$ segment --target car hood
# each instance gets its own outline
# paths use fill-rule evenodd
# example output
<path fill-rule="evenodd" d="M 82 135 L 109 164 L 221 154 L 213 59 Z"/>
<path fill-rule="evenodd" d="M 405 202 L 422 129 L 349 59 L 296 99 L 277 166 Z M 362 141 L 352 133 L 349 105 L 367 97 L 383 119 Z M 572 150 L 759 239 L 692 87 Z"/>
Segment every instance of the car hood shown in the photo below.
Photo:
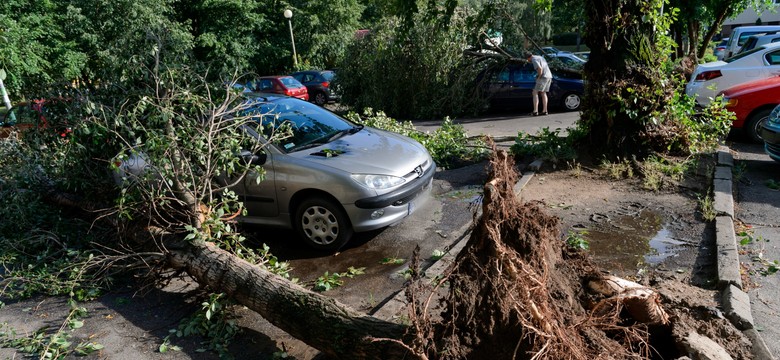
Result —
<path fill-rule="evenodd" d="M 740 84 L 727 89 L 722 92 L 723 95 L 731 98 L 742 96 L 747 94 L 769 90 L 770 91 L 777 91 L 780 86 L 780 77 L 777 76 Z"/>
<path fill-rule="evenodd" d="M 329 143 L 316 147 L 287 154 L 300 159 L 343 170 L 350 173 L 377 174 L 400 176 L 406 175 L 416 167 L 430 160 L 427 150 L 418 142 L 410 138 L 394 133 L 367 127 L 354 134 L 349 134 Z"/>

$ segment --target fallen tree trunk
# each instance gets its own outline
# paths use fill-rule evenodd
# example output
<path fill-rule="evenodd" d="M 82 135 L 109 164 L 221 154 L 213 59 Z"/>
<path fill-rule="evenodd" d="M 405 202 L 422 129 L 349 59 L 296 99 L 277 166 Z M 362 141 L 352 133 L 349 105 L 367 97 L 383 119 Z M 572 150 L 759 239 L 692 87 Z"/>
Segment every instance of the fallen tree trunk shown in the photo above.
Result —
<path fill-rule="evenodd" d="M 332 357 L 339 359 L 416 359 L 400 341 L 407 326 L 381 320 L 358 312 L 331 298 L 309 291 L 298 285 L 242 260 L 210 243 L 201 245 L 189 245 L 180 250 L 172 250 L 169 256 L 169 264 L 174 268 L 184 270 L 202 285 L 207 285 L 219 292 L 224 292 L 241 304 L 246 306 L 292 336 Z"/>

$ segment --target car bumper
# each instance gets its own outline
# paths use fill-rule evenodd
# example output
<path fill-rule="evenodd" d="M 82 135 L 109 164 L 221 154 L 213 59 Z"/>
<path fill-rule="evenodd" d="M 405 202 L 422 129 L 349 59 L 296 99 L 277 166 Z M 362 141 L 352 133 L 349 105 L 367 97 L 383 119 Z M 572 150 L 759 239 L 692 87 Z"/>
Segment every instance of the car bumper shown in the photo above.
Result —
<path fill-rule="evenodd" d="M 687 84 L 686 89 L 686 94 L 691 97 L 695 98 L 697 103 L 701 106 L 707 106 L 716 95 L 715 91 L 708 88 L 709 82 L 697 81 L 692 81 Z"/>
<path fill-rule="evenodd" d="M 780 127 L 774 127 L 763 125 L 759 130 L 759 134 L 764 141 L 765 145 L 765 152 L 774 160 L 780 162 Z"/>
<path fill-rule="evenodd" d="M 389 194 L 357 200 L 354 204 L 344 205 L 346 210 L 356 232 L 369 231 L 396 224 L 404 218 L 412 213 L 429 199 L 436 166 L 432 165 L 425 174 L 410 186 L 403 187 Z"/>

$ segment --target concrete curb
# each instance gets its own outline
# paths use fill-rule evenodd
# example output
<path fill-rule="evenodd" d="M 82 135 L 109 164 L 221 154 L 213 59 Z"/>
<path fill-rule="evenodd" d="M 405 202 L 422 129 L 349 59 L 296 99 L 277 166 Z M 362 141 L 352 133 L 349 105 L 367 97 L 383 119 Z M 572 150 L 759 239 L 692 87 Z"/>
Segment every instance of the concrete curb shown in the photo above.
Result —
<path fill-rule="evenodd" d="M 739 257 L 733 221 L 734 217 L 734 212 L 732 168 L 735 163 L 728 147 L 722 146 L 717 150 L 717 166 L 714 171 L 713 182 L 713 188 L 714 208 L 717 214 L 716 223 L 717 265 L 718 285 L 721 290 L 721 296 L 722 306 L 727 318 L 751 340 L 754 359 L 759 360 L 775 360 L 759 333 L 754 328 L 752 313 L 749 296 L 742 288 Z"/>

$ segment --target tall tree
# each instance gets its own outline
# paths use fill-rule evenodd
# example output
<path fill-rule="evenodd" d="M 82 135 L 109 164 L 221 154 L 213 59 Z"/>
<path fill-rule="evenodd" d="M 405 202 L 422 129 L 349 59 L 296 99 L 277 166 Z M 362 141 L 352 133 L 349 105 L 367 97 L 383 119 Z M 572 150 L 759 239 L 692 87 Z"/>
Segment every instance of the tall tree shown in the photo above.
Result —
<path fill-rule="evenodd" d="M 735 17 L 747 9 L 752 8 L 758 11 L 765 9 L 772 9 L 774 1 L 770 0 L 670 0 L 667 8 L 679 8 L 679 16 L 672 27 L 677 35 L 676 37 L 678 48 L 677 57 L 686 56 L 696 60 L 703 58 L 715 34 L 719 33 L 723 24 L 727 19 Z M 686 41 L 688 44 L 686 49 Z"/>
<path fill-rule="evenodd" d="M 664 0 L 586 0 L 585 7 L 588 21 L 586 42 L 591 51 L 590 57 L 584 68 L 586 79 L 586 101 L 580 122 L 589 133 L 589 143 L 596 154 L 604 154 L 611 158 L 635 155 L 646 156 L 657 148 L 662 149 L 669 145 L 662 140 L 658 143 L 652 138 L 658 127 L 673 125 L 665 116 L 664 108 L 674 89 L 667 85 L 666 78 L 658 65 L 664 62 L 668 50 L 658 44 L 663 17 L 658 16 Z"/>

